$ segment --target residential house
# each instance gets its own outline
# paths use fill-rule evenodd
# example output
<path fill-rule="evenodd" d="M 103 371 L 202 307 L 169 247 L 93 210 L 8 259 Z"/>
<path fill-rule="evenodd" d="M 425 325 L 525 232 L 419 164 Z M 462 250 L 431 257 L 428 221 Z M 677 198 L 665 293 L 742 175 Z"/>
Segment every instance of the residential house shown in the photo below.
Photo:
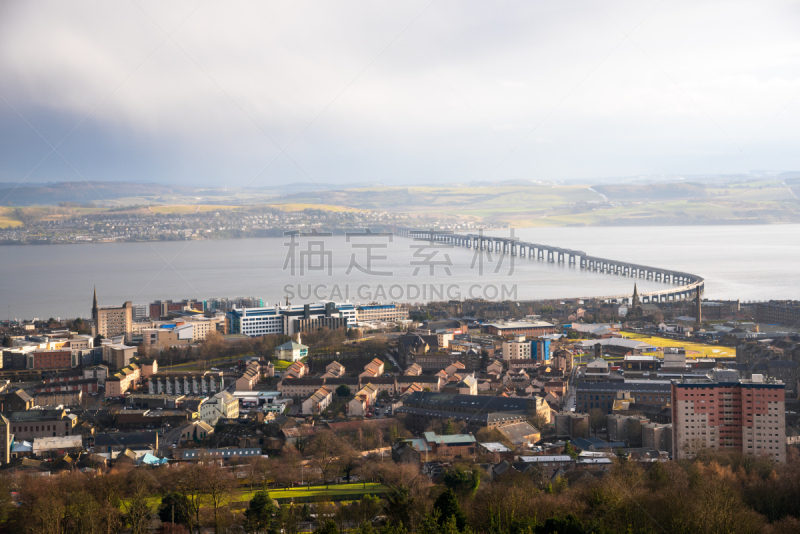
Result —
<path fill-rule="evenodd" d="M 234 419 L 239 417 L 239 404 L 238 400 L 225 390 L 216 394 L 200 406 L 200 419 L 213 426 L 221 418 Z"/>
<path fill-rule="evenodd" d="M 318 415 L 326 409 L 331 403 L 333 395 L 333 391 L 324 386 L 320 388 L 312 395 L 302 403 L 302 413 L 306 415 Z"/>

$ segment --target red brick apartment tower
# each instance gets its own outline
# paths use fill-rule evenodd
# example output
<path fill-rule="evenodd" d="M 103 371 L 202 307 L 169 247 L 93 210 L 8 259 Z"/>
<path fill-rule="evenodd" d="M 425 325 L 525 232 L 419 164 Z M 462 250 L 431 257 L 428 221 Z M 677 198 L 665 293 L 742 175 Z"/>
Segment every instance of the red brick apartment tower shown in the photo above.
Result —
<path fill-rule="evenodd" d="M 765 454 L 777 462 L 786 463 L 785 408 L 785 385 L 778 381 L 765 381 L 761 375 L 755 375 L 749 380 L 731 380 L 730 370 L 717 374 L 718 379 L 687 379 L 671 382 L 672 400 L 673 449 L 675 459 L 693 458 L 699 449 L 706 447 L 742 452 L 759 456 Z"/>

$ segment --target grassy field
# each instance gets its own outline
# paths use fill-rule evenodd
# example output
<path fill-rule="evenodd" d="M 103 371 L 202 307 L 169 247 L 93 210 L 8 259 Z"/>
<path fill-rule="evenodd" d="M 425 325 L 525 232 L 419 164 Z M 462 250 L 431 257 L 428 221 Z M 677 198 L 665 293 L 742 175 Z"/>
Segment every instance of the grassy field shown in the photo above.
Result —
<path fill-rule="evenodd" d="M 608 203 L 601 193 L 587 185 L 550 185 L 542 183 L 516 184 L 467 184 L 459 186 L 369 187 L 325 192 L 324 199 L 328 204 L 363 209 L 379 209 L 418 215 L 439 216 L 455 215 L 492 224 L 506 224 L 517 227 L 623 225 L 704 224 L 727 224 L 737 221 L 749 221 L 754 223 L 793 222 L 800 219 L 800 206 L 794 193 L 783 184 L 775 182 L 713 186 L 705 188 L 688 188 L 681 196 L 649 194 L 646 189 L 633 191 L 617 186 Z M 304 192 L 287 196 L 285 202 L 310 205 L 321 200 L 319 193 Z"/>
<path fill-rule="evenodd" d="M 275 360 L 273 363 L 276 371 L 283 371 L 292 365 L 292 362 L 291 362 L 284 360 Z"/>
<path fill-rule="evenodd" d="M 274 490 L 269 492 L 270 497 L 274 499 L 302 498 L 313 497 L 322 497 L 334 495 L 348 495 L 359 496 L 367 493 L 372 494 L 383 493 L 390 490 L 387 486 L 377 483 L 368 483 L 364 484 L 358 483 L 331 485 L 328 487 L 322 486 L 300 487 L 281 490 Z"/>
<path fill-rule="evenodd" d="M 0 228 L 4 228 L 19 227 L 23 225 L 21 221 L 15 218 L 12 210 L 5 208 L 0 207 Z"/>
<path fill-rule="evenodd" d="M 623 337 L 642 341 L 658 347 L 685 347 L 687 358 L 735 358 L 736 354 L 735 348 L 718 345 L 708 345 L 685 341 L 676 340 L 653 336 L 631 333 L 623 333 Z"/>
<path fill-rule="evenodd" d="M 357 483 L 331 485 L 327 487 L 323 486 L 300 487 L 281 490 L 274 490 L 268 492 L 273 499 L 296 499 L 323 498 L 330 496 L 352 496 L 352 500 L 359 500 L 364 494 L 378 494 L 388 492 L 389 488 L 381 484 L 369 482 L 365 484 Z M 261 488 L 236 491 L 233 495 L 231 501 L 241 503 L 250 501 Z M 158 494 L 147 497 L 147 503 L 153 510 L 157 510 L 161 503 L 162 495 Z M 342 501 L 338 497 L 336 501 Z M 124 504 L 128 504 L 127 499 Z M 201 508 L 207 506 L 203 504 Z"/>

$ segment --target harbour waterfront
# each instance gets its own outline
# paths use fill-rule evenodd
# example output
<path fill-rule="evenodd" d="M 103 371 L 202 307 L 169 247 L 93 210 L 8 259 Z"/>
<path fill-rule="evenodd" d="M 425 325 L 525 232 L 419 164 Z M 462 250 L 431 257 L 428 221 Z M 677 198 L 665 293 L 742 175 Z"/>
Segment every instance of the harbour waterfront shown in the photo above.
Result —
<path fill-rule="evenodd" d="M 413 248 L 421 243 L 395 236 L 391 242 L 385 237 L 349 240 L 343 236 L 299 239 L 294 253 L 287 238 L 277 238 L 82 245 L 13 246 L 0 247 L 0 314 L 13 318 L 88 316 L 91 292 L 95 284 L 102 304 L 141 303 L 162 299 L 256 296 L 274 304 L 289 295 L 293 302 L 319 301 L 323 297 L 348 297 L 352 301 L 390 300 L 402 292 L 402 300 L 418 301 L 445 298 L 501 295 L 503 288 L 520 300 L 616 294 L 630 292 L 635 281 L 644 292 L 669 287 L 661 282 L 584 271 L 577 267 L 518 257 L 507 257 L 477 258 L 475 251 L 458 247 L 433 250 Z M 796 277 L 800 256 L 800 225 L 753 226 L 536 228 L 514 230 L 515 238 L 582 251 L 605 258 L 694 273 L 704 277 L 706 298 L 757 300 L 800 298 L 800 280 Z M 310 241 L 323 242 L 321 251 L 330 255 L 307 254 Z M 511 230 L 495 230 L 487 234 L 509 237 Z M 291 257 L 297 262 L 292 274 Z M 301 257 L 306 266 L 301 274 Z"/>

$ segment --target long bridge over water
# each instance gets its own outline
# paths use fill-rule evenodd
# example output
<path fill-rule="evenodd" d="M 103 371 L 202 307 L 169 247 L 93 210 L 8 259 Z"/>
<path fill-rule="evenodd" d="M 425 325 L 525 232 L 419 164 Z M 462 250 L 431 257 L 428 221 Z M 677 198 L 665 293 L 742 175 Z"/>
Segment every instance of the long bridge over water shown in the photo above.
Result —
<path fill-rule="evenodd" d="M 457 234 L 452 232 L 401 227 L 397 227 L 395 233 L 399 236 L 494 252 L 555 263 L 573 265 L 592 271 L 670 283 L 675 286 L 662 290 L 640 293 L 640 298 L 643 303 L 669 302 L 691 299 L 704 291 L 704 278 L 690 273 L 591 256 L 582 251 L 521 241 L 515 239 L 479 234 Z M 622 302 L 630 302 L 632 294 L 587 297 L 585 298 Z"/>

